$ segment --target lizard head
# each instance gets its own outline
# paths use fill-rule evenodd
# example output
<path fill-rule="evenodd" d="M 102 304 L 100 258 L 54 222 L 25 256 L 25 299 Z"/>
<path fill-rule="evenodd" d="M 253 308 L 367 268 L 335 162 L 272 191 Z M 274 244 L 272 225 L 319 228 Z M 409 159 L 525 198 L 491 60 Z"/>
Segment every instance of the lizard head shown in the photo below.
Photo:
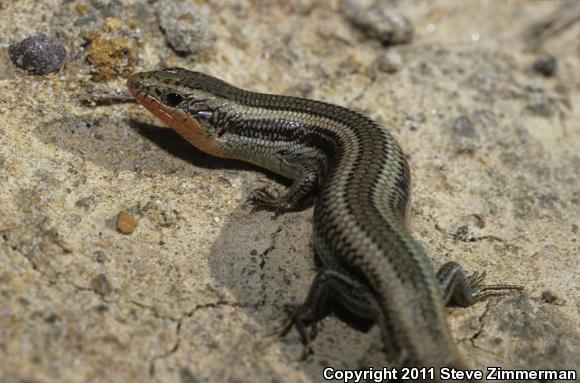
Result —
<path fill-rule="evenodd" d="M 227 98 L 219 95 L 214 91 L 227 84 L 210 76 L 180 68 L 168 68 L 161 70 L 135 73 L 127 80 L 127 87 L 136 100 L 158 118 L 190 142 L 199 149 L 210 154 L 222 157 L 228 157 L 227 152 L 219 146 L 219 116 L 225 112 L 220 109 L 228 105 Z"/>

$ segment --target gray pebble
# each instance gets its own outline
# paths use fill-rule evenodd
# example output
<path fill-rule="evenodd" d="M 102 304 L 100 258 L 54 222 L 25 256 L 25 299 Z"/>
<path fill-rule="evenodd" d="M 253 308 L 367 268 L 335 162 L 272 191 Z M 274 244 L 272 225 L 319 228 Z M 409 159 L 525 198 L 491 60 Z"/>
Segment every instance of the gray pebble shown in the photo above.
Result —
<path fill-rule="evenodd" d="M 547 77 L 553 76 L 557 70 L 557 61 L 555 57 L 551 55 L 548 55 L 541 57 L 536 60 L 533 65 L 533 69 L 537 72 Z"/>
<path fill-rule="evenodd" d="M 378 69 L 384 72 L 390 73 L 394 73 L 398 71 L 402 66 L 402 57 L 397 51 L 389 50 L 386 52 L 382 52 L 378 55 L 377 60 Z"/>
<path fill-rule="evenodd" d="M 546 97 L 540 97 L 526 105 L 526 109 L 533 114 L 542 117 L 549 118 L 557 113 L 557 108 L 554 100 L 550 99 Z"/>
<path fill-rule="evenodd" d="M 199 53 L 210 46 L 215 37 L 214 33 L 209 26 L 205 17 L 204 18 L 202 8 L 193 4 L 185 4 L 181 1 L 171 0 L 171 1 L 156 2 L 155 9 L 159 25 L 165 36 L 166 41 L 175 52 L 182 55 L 195 54 Z"/>
<path fill-rule="evenodd" d="M 474 242 L 478 239 L 474 233 L 468 225 L 462 225 L 464 226 L 460 226 L 452 236 L 455 239 L 464 242 Z"/>
<path fill-rule="evenodd" d="M 110 294 L 113 290 L 111 285 L 107 278 L 104 274 L 100 274 L 91 280 L 91 286 L 94 291 L 98 294 L 104 296 Z"/>
<path fill-rule="evenodd" d="M 67 56 L 67 52 L 61 41 L 55 38 L 50 38 L 43 34 L 31 36 L 19 42 L 10 44 L 9 49 L 9 54 L 11 59 L 15 65 L 27 71 L 32 74 L 41 75 L 45 75 L 59 70 L 65 64 Z"/>
<path fill-rule="evenodd" d="M 101 250 L 98 250 L 93 253 L 93 260 L 98 263 L 102 263 L 106 262 L 108 258 L 105 252 Z"/>
<path fill-rule="evenodd" d="M 476 134 L 473 124 L 470 119 L 466 116 L 459 116 L 453 123 L 453 129 L 456 135 L 462 137 L 471 138 L 475 138 Z"/>
<path fill-rule="evenodd" d="M 376 39 L 386 46 L 407 43 L 411 41 L 413 34 L 413 26 L 408 18 L 396 12 L 385 3 L 380 1 L 364 9 L 359 9 L 352 5 L 347 15 L 353 25 L 370 38 Z"/>

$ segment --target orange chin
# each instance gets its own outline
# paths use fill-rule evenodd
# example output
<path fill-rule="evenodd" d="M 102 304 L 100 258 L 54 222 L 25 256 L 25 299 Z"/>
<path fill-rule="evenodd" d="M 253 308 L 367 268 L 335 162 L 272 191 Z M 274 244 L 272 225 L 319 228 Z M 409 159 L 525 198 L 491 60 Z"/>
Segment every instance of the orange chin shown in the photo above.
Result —
<path fill-rule="evenodd" d="M 142 105 L 154 115 L 200 150 L 214 156 L 229 158 L 230 156 L 227 151 L 219 147 L 214 138 L 206 134 L 205 130 L 197 120 L 180 111 L 171 110 L 167 107 L 152 97 L 145 94 L 129 85 L 129 90 L 138 101 Z"/>

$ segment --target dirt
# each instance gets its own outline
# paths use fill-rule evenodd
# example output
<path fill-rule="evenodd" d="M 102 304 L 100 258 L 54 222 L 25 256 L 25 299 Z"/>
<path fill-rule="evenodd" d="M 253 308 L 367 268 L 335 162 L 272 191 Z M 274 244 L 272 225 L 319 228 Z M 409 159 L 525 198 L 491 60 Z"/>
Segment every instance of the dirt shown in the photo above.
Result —
<path fill-rule="evenodd" d="M 184 29 L 162 18 L 162 6 L 148 1 L 0 1 L 0 382 L 156 381 L 160 382 L 253 381 L 321 382 L 325 365 L 337 369 L 387 366 L 376 326 L 363 333 L 333 315 L 322 321 L 312 354 L 303 361 L 301 340 L 294 330 L 282 339 L 272 334 L 284 319 L 286 305 L 301 303 L 317 270 L 311 240 L 311 209 L 282 215 L 253 210 L 244 202 L 251 190 L 263 185 L 275 186 L 289 182 L 248 165 L 214 158 L 199 152 L 133 103 L 90 104 L 83 101 L 94 89 L 123 88 L 128 73 L 171 65 L 202 71 L 251 90 L 315 98 L 363 111 L 393 132 L 409 158 L 413 179 L 412 230 L 437 266 L 454 259 L 470 272 L 487 271 L 487 282 L 524 285 L 523 294 L 493 298 L 468 308 L 449 308 L 450 327 L 463 357 L 475 368 L 576 369 L 580 354 L 578 282 L 580 207 L 580 44 L 580 23 L 572 24 L 534 46 L 529 43 L 529 29 L 558 9 L 562 2 L 508 1 L 446 2 L 383 2 L 362 31 L 352 20 L 352 4 L 364 8 L 370 1 L 185 1 L 182 23 L 204 23 Z M 59 39 L 67 50 L 67 64 L 57 73 L 45 76 L 32 75 L 15 66 L 8 53 L 10 44 L 39 33 Z M 182 29 L 208 41 L 187 40 L 187 51 L 174 52 L 169 39 Z M 389 28 L 397 27 L 398 20 L 408 20 L 413 28 L 412 40 L 389 40 Z M 127 235 L 117 231 L 118 212 L 124 212 L 138 223 Z M 558 65 L 546 74 L 534 70 L 535 61 L 552 55 Z M 394 25 L 381 25 L 381 39 L 372 27 L 395 19 Z"/>

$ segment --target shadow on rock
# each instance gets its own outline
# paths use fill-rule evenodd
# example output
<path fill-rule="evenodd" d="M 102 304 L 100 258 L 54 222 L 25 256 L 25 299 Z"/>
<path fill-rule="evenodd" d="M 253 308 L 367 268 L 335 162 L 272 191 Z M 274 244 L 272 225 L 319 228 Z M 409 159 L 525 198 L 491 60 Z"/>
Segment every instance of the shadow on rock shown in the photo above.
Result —
<path fill-rule="evenodd" d="M 261 211 L 253 212 L 248 208 L 238 208 L 227 219 L 219 235 L 212 245 L 208 258 L 212 274 L 217 284 L 232 293 L 239 304 L 256 323 L 258 344 L 272 342 L 281 344 L 286 363 L 294 363 L 315 381 L 322 381 L 322 366 L 358 368 L 360 360 L 365 358 L 369 350 L 369 343 L 373 342 L 371 333 L 365 334 L 354 330 L 332 316 L 320 323 L 318 335 L 314 342 L 314 354 L 304 361 L 300 360 L 303 349 L 301 341 L 296 331 L 292 331 L 282 339 L 273 334 L 286 317 L 285 307 L 290 304 L 298 304 L 303 302 L 307 294 L 317 269 L 314 260 L 314 253 L 311 241 L 312 224 L 311 219 L 312 209 L 296 213 L 288 213 L 273 219 L 273 213 Z"/>
<path fill-rule="evenodd" d="M 123 171 L 134 171 L 145 174 L 174 174 L 184 177 L 192 177 L 198 175 L 206 169 L 231 169 L 236 170 L 253 169 L 252 166 L 241 162 L 213 157 L 198 150 L 170 129 L 141 123 L 114 116 L 98 116 L 94 115 L 70 116 L 65 114 L 62 118 L 54 120 L 37 128 L 34 133 L 42 141 L 72 153 L 79 154 L 83 159 L 116 172 Z"/>

